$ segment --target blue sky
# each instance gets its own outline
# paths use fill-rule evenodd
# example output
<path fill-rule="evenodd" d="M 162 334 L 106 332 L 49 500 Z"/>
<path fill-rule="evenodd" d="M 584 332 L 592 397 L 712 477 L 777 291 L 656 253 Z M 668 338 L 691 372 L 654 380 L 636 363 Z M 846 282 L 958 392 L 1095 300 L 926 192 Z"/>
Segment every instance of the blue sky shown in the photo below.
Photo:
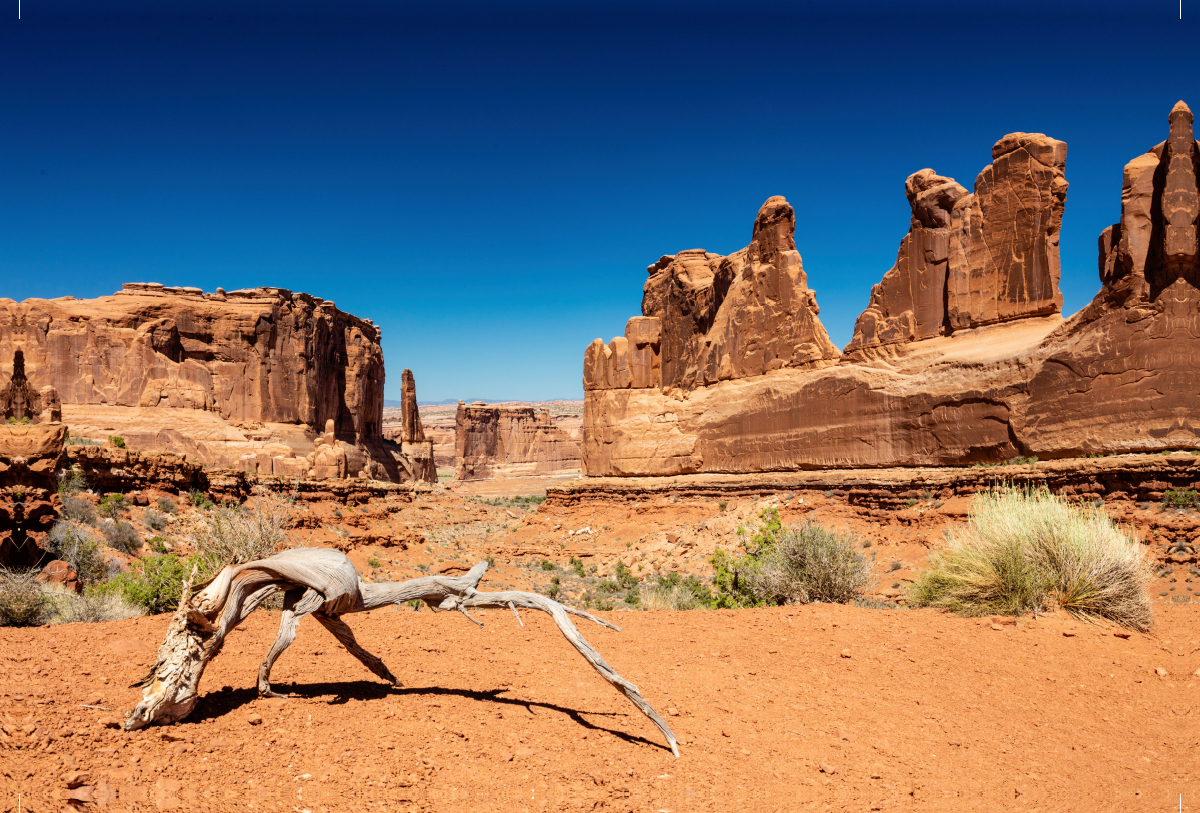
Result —
<path fill-rule="evenodd" d="M 1061 241 L 1066 312 L 1076 311 L 1097 292 L 1096 235 L 1119 216 L 1122 165 L 1166 137 L 1166 114 L 1177 99 L 1200 106 L 1200 28 L 1177 2 L 886 3 L 854 0 L 836 4 L 695 3 L 555 3 L 208 3 L 200 13 L 180 13 L 166 0 L 96 4 L 23 0 L 19 22 L 15 1 L 0 23 L 0 297 L 105 296 L 129 280 L 230 289 L 268 284 L 319 295 L 383 326 L 389 398 L 399 398 L 401 368 L 412 367 L 421 399 L 581 397 L 582 351 L 593 338 L 618 336 L 639 307 L 646 266 L 663 254 L 698 247 L 726 254 L 747 244 L 756 210 L 769 195 L 784 194 L 797 210 L 797 244 L 833 341 L 844 346 L 874 284 L 891 265 L 909 217 L 902 184 L 909 173 L 929 166 L 971 188 L 995 141 L 1012 131 L 1042 132 L 1067 141 L 1069 192 Z"/>

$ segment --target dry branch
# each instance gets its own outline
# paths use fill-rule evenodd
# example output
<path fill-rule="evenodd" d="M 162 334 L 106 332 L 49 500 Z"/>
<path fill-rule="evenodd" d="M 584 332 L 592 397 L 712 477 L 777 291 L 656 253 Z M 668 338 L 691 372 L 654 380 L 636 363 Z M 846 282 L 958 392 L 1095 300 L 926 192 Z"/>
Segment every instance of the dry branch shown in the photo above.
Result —
<path fill-rule="evenodd" d="M 517 591 L 481 592 L 476 589 L 488 566 L 481 562 L 461 577 L 429 576 L 396 583 L 364 584 L 347 557 L 335 549 L 297 548 L 257 561 L 227 567 L 193 596 L 188 582 L 150 673 L 134 685 L 144 688 L 143 700 L 126 714 L 125 730 L 134 730 L 155 722 L 170 723 L 187 717 L 197 702 L 199 681 L 207 664 L 219 653 L 226 636 L 272 593 L 285 592 L 280 631 L 259 668 L 258 690 L 264 696 L 280 696 L 271 690 L 269 678 L 274 663 L 294 639 L 299 617 L 311 614 L 352 654 L 376 675 L 393 684 L 398 682 L 382 661 L 361 647 L 348 627 L 340 616 L 420 599 L 436 609 L 458 611 L 479 626 L 484 626 L 467 612 L 473 608 L 510 608 L 520 621 L 518 608 L 548 612 L 566 639 L 604 679 L 622 693 L 661 730 L 676 757 L 678 753 L 676 738 L 657 712 L 646 702 L 635 685 L 621 677 L 581 635 L 568 615 L 575 615 L 616 631 L 620 628 L 600 618 L 533 593 Z"/>

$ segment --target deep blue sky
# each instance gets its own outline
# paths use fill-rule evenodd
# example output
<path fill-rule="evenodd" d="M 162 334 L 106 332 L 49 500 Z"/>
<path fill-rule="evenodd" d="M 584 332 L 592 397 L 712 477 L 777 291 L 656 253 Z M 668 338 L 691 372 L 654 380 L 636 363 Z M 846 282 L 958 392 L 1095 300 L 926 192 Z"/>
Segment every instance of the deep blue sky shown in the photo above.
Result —
<path fill-rule="evenodd" d="M 181 15 L 169 1 L 91 3 L 22 0 L 22 21 L 14 0 L 0 21 L 0 297 L 104 296 L 128 280 L 232 289 L 269 284 L 320 295 L 383 326 L 389 398 L 399 398 L 401 368 L 413 368 L 421 399 L 579 397 L 583 349 L 592 338 L 618 336 L 639 307 L 646 266 L 665 253 L 696 247 L 727 254 L 747 244 L 757 207 L 769 196 L 783 193 L 797 209 L 797 242 L 833 341 L 844 346 L 874 284 L 891 265 L 909 221 L 903 179 L 927 165 L 971 188 L 998 137 L 1013 131 L 1043 132 L 1067 141 L 1069 193 L 1062 236 L 1063 288 L 1069 314 L 1096 293 L 1096 236 L 1118 218 L 1122 165 L 1166 137 L 1166 113 L 1180 97 L 1200 107 L 1200 1 L 1166 2 L 841 2 L 831 6 L 758 2 L 598 3 L 190 3 L 203 12 Z"/>

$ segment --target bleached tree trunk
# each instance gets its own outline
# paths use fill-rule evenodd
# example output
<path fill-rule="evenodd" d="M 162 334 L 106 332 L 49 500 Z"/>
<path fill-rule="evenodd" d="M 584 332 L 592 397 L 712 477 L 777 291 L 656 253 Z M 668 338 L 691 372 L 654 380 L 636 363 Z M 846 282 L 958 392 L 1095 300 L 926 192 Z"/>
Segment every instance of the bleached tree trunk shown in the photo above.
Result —
<path fill-rule="evenodd" d="M 258 680 L 259 694 L 280 697 L 270 687 L 270 671 L 278 658 L 294 640 L 298 619 L 311 613 L 350 652 L 377 676 L 395 685 L 398 681 L 382 661 L 362 648 L 340 616 L 400 604 L 416 599 L 440 610 L 456 610 L 481 627 L 468 611 L 477 608 L 510 608 L 520 621 L 517 608 L 547 612 L 572 647 L 605 679 L 642 711 L 663 733 L 674 755 L 678 756 L 677 741 L 669 727 L 641 695 L 637 687 L 620 676 L 577 630 L 569 615 L 575 615 L 616 631 L 620 628 L 600 618 L 534 593 L 518 591 L 482 592 L 476 589 L 488 566 L 480 562 L 462 577 L 430 576 L 395 583 L 363 584 L 348 558 L 336 549 L 296 548 L 262 560 L 227 567 L 193 596 L 189 583 L 159 651 L 156 664 L 137 685 L 144 689 L 142 701 L 126 715 L 125 730 L 135 730 L 155 721 L 172 722 L 188 716 L 198 699 L 198 685 L 206 665 L 219 653 L 226 636 L 264 600 L 276 592 L 284 591 L 284 605 L 279 633 L 260 666 Z"/>

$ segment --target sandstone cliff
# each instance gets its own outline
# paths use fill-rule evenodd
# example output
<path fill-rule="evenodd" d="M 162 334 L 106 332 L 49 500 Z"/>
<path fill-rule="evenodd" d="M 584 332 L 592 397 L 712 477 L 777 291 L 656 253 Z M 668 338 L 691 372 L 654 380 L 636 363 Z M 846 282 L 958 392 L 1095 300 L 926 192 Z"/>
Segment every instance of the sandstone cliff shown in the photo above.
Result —
<path fill-rule="evenodd" d="M 925 170 L 910 177 L 906 185 L 913 216 L 895 266 L 876 288 L 845 356 L 800 367 L 784 366 L 761 375 L 689 387 L 673 386 L 666 375 L 667 325 L 688 321 L 660 309 L 662 380 L 635 386 L 613 373 L 632 366 L 634 339 L 590 346 L 585 357 L 584 472 L 589 475 L 664 475 L 693 472 L 750 472 L 842 467 L 958 465 L 1030 455 L 1046 457 L 1200 447 L 1200 429 L 1192 417 L 1200 408 L 1192 370 L 1200 345 L 1200 261 L 1196 230 L 1200 201 L 1196 183 L 1199 149 L 1191 133 L 1191 112 L 1181 103 L 1170 113 L 1170 139 L 1126 166 L 1121 221 L 1101 235 L 1100 274 L 1103 288 L 1092 304 L 1065 323 L 1059 315 L 1057 239 L 1065 200 L 1065 145 L 1046 136 L 1017 134 L 999 140 L 972 196 L 951 180 Z M 704 302 L 677 301 L 666 305 L 695 313 Z M 746 346 L 765 343 L 771 336 L 746 334 L 739 340 Z"/>
<path fill-rule="evenodd" d="M 641 318 L 630 319 L 625 335 L 605 345 L 599 338 L 586 351 L 584 370 L 584 390 L 659 387 L 689 389 L 725 380 L 745 378 L 784 368 L 815 369 L 835 362 L 839 355 L 818 318 L 819 311 L 814 292 L 810 290 L 794 240 L 795 212 L 784 198 L 776 196 L 764 203 L 755 220 L 749 246 L 727 257 L 695 249 L 664 257 L 647 269 L 650 276 L 644 287 Z"/>
<path fill-rule="evenodd" d="M 0 380 L 16 381 L 12 363 L 20 353 L 30 391 L 53 388 L 74 436 L 120 435 L 148 450 L 173 450 L 210 464 L 249 465 L 262 472 L 302 476 L 318 435 L 329 426 L 347 457 L 346 474 L 391 479 L 404 477 L 400 450 L 387 448 L 381 435 L 384 371 L 379 329 L 370 322 L 339 311 L 332 302 L 274 287 L 207 294 L 195 288 L 169 288 L 151 283 L 125 285 L 118 294 L 93 300 L 0 300 Z"/>
<path fill-rule="evenodd" d="M 859 317 L 847 353 L 861 355 L 864 349 L 948 335 L 958 330 L 1026 317 L 1060 312 L 1062 304 L 1058 242 L 1068 183 L 1065 178 L 1066 143 L 1038 134 L 1013 133 L 999 140 L 992 149 L 993 162 L 978 175 L 972 195 L 956 182 L 925 169 L 907 178 L 906 193 L 912 211 L 910 231 L 901 242 L 895 265 L 874 288 L 867 308 Z"/>
<path fill-rule="evenodd" d="M 456 417 L 456 480 L 471 480 L 504 477 L 536 476 L 575 471 L 580 469 L 580 442 L 557 426 L 549 410 L 530 407 L 504 407 L 479 403 L 467 405 L 460 401 Z"/>

